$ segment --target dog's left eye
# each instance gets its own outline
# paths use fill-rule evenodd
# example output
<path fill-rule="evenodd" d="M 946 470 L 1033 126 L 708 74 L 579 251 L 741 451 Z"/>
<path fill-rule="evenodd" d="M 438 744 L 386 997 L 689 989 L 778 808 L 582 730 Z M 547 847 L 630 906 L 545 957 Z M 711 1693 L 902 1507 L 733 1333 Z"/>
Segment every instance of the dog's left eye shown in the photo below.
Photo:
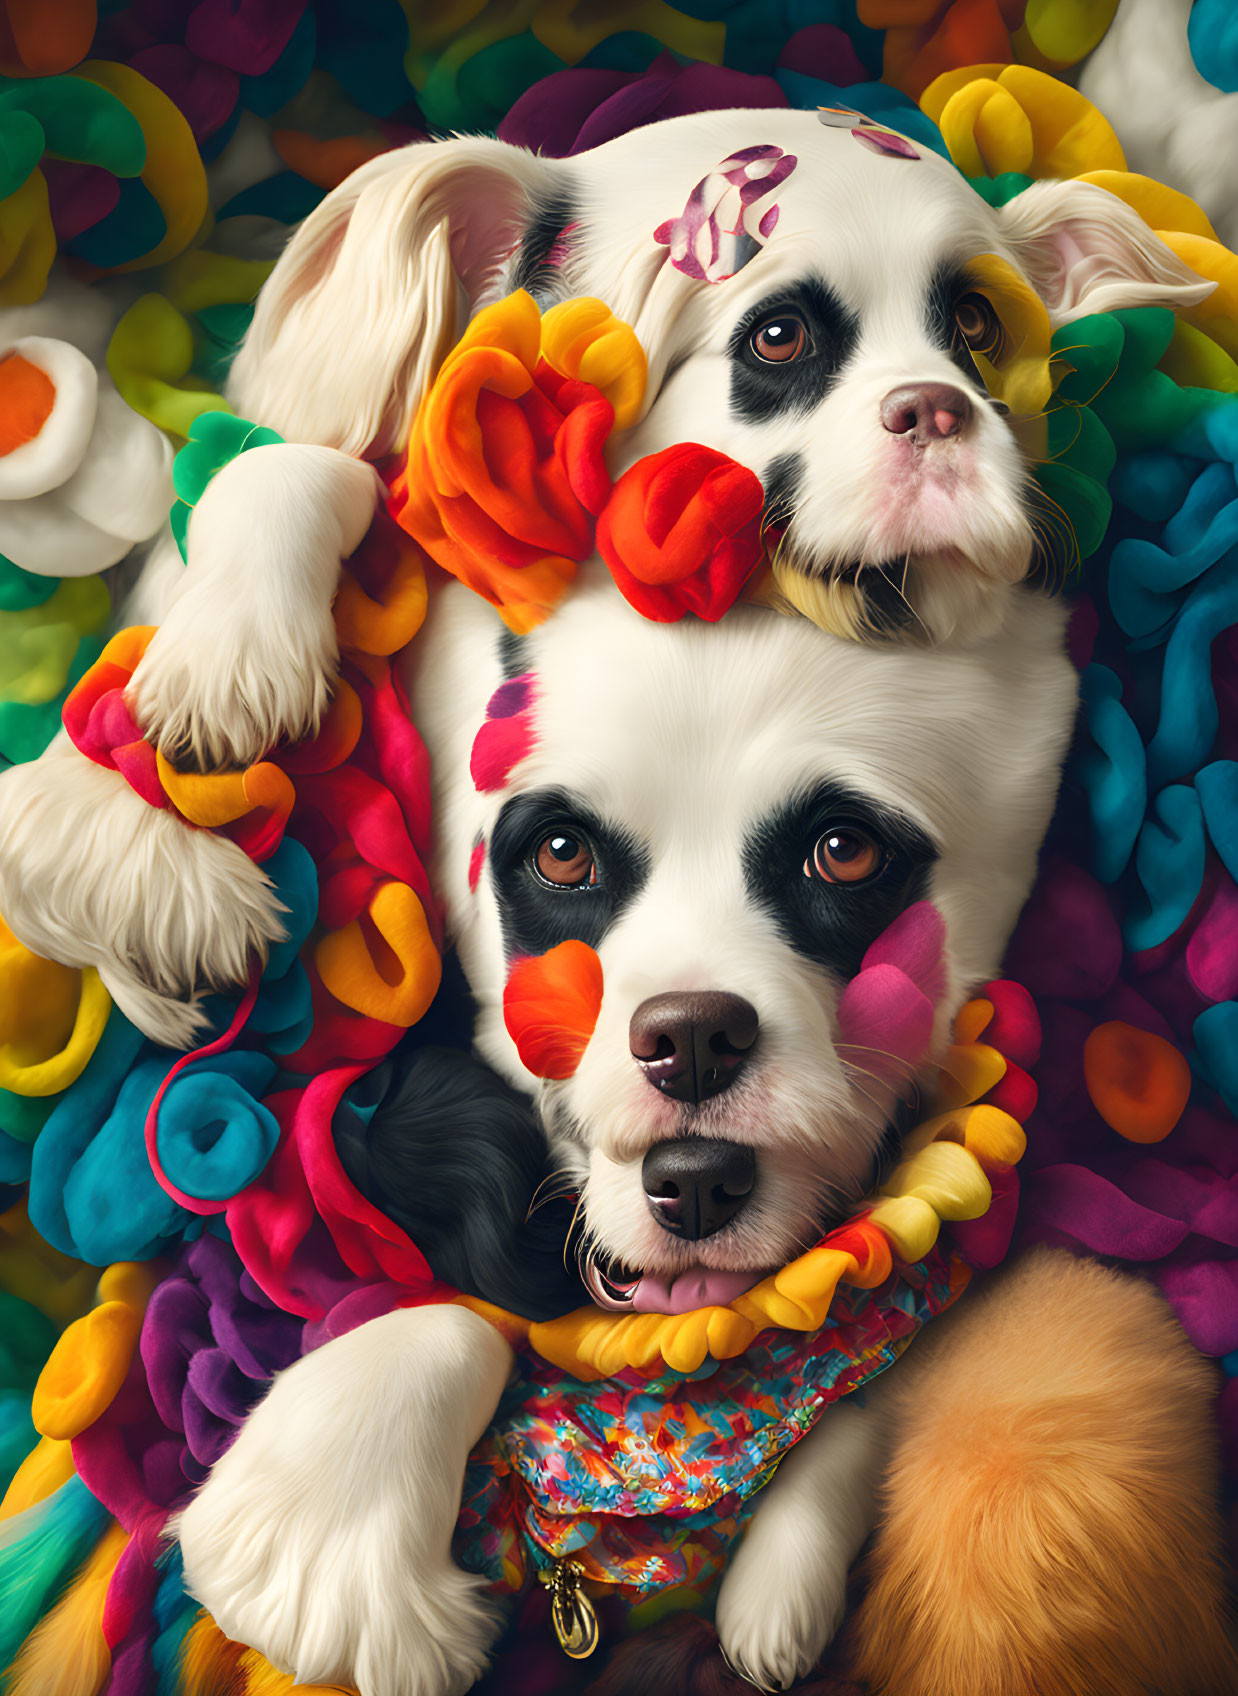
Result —
<path fill-rule="evenodd" d="M 878 875 L 886 864 L 887 854 L 871 837 L 856 827 L 847 825 L 827 828 L 818 839 L 803 868 L 805 876 L 834 884 L 854 885 L 868 881 Z"/>
<path fill-rule="evenodd" d="M 988 356 L 1000 348 L 1003 333 L 1001 323 L 994 308 L 985 296 L 972 292 L 964 295 L 957 300 L 954 307 L 954 320 L 960 335 L 970 349 Z"/>
<path fill-rule="evenodd" d="M 801 357 L 808 345 L 808 333 L 801 319 L 791 314 L 784 314 L 765 321 L 754 329 L 749 339 L 749 346 L 758 359 L 766 363 L 787 364 Z"/>
<path fill-rule="evenodd" d="M 597 884 L 597 869 L 592 849 L 586 840 L 566 830 L 553 832 L 542 839 L 532 860 L 538 876 L 545 882 L 561 888 L 572 888 Z"/>

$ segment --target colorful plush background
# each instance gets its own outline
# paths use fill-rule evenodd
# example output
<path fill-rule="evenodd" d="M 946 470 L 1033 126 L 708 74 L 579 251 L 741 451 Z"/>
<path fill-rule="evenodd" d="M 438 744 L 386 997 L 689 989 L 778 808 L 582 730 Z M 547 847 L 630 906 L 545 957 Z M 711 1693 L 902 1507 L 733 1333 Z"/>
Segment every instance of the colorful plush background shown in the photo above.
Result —
<path fill-rule="evenodd" d="M 1126 199 L 1219 289 L 1186 325 L 1162 309 L 1097 315 L 1059 332 L 1048 461 L 1037 474 L 1072 526 L 1082 558 L 1071 637 L 1085 704 L 1042 874 L 1006 966 L 1035 995 L 1045 1033 L 1018 1230 L 1143 1270 L 1158 1283 L 1194 1342 L 1227 1373 L 1219 1407 L 1231 1479 L 1238 1475 L 1238 405 L 1238 265 L 1187 198 L 1128 174 L 1115 130 L 1068 82 L 1110 23 L 1118 0 L 705 0 L 588 5 L 570 0 L 136 0 L 0 0 L 0 343 L 30 332 L 18 310 L 41 302 L 53 264 L 112 304 L 96 357 L 128 408 L 181 448 L 175 492 L 191 506 L 214 466 L 252 442 L 219 393 L 229 359 L 286 230 L 356 165 L 384 148 L 451 129 L 480 130 L 563 155 L 660 117 L 714 107 L 850 105 L 948 155 L 986 197 L 1000 202 L 1036 177 L 1089 175 Z M 37 1507 L 35 1536 L 0 1553 L 0 1667 L 83 1560 L 89 1565 L 98 1687 L 116 1696 L 172 1691 L 195 1610 L 153 1548 L 166 1511 L 201 1479 L 275 1369 L 405 1294 L 439 1295 L 415 1246 L 350 1191 L 331 1150 L 331 1114 L 372 1110 L 381 1060 L 421 1016 L 438 980 L 433 901 L 424 879 L 426 770 L 386 658 L 420 622 L 416 574 L 390 534 L 360 567 L 345 607 L 348 689 L 315 747 L 262 772 L 221 827 L 241 819 L 292 913 L 291 932 L 245 1005 L 246 1040 L 170 1075 L 178 1057 L 143 1040 L 89 974 L 37 962 L 0 933 L 0 1429 L 0 1518 Z M 109 572 L 55 575 L 0 554 L 0 765 L 34 758 L 55 732 L 67 696 L 104 648 L 113 602 Z M 1190 41 L 1200 73 L 1221 89 L 1235 86 L 1226 8 L 1199 0 Z M 512 1646 L 495 1689 L 568 1689 L 568 1671 L 539 1633 Z M 399 956 L 404 977 L 386 1000 L 367 971 L 363 910 Z M 22 438 L 5 428 L 29 382 L 0 349 L 0 462 Z M 339 942 L 297 954 L 324 914 Z M 0 486 L 0 539 L 23 528 Z M 260 1673 L 237 1652 L 236 1692 Z M 133 648 L 110 652 L 118 688 Z M 77 717 L 111 709 L 97 689 Z M 219 1004 L 213 1026 L 223 1033 L 238 1010 Z"/>

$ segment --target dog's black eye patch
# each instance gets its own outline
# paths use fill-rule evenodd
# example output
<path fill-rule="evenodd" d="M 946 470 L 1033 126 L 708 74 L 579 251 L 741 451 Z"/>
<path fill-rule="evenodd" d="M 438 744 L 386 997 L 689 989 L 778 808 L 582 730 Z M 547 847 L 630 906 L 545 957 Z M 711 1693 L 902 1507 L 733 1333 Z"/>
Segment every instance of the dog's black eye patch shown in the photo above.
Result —
<path fill-rule="evenodd" d="M 503 807 L 490 838 L 491 877 L 498 901 L 507 956 L 539 955 L 571 938 L 596 948 L 620 912 L 639 891 L 649 872 L 649 855 L 631 834 L 602 820 L 581 801 L 560 790 L 544 790 L 512 797 Z M 536 856 L 540 845 L 558 833 L 588 845 L 592 853 L 595 874 L 591 881 L 558 886 L 537 873 Z"/>
<path fill-rule="evenodd" d="M 729 348 L 731 359 L 731 407 L 746 422 L 759 424 L 788 412 L 809 412 L 818 405 L 857 344 L 859 321 L 821 280 L 809 278 L 765 300 L 746 313 L 734 331 Z M 782 363 L 761 358 L 752 346 L 754 335 L 767 323 L 787 324 L 794 319 L 802 323 L 807 338 L 803 353 Z"/>
<path fill-rule="evenodd" d="M 770 912 L 794 950 L 846 978 L 854 977 L 868 948 L 905 907 L 924 896 L 937 851 L 923 831 L 907 818 L 841 786 L 826 783 L 797 798 L 764 818 L 750 832 L 744 846 L 744 873 L 752 898 Z M 806 874 L 822 839 L 832 831 L 850 831 L 877 845 L 881 855 L 880 872 L 852 885 Z"/>
<path fill-rule="evenodd" d="M 931 281 L 926 300 L 926 326 L 930 340 L 947 354 L 972 386 L 984 395 L 988 393 L 966 342 L 960 332 L 955 313 L 956 304 L 975 289 L 964 267 L 950 262 L 939 267 Z"/>

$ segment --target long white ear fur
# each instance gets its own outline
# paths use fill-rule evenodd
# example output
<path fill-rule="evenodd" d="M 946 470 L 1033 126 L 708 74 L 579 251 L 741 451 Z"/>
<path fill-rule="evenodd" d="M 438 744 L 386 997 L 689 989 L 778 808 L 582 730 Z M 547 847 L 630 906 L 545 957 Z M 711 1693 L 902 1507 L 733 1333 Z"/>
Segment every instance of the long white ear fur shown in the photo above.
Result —
<path fill-rule="evenodd" d="M 489 138 L 460 138 L 450 141 L 416 144 L 379 156 L 353 173 L 301 224 L 260 295 L 253 323 L 233 366 L 227 393 L 240 412 L 298 442 L 323 444 L 355 455 L 380 456 L 404 443 L 422 389 L 459 333 L 462 296 L 472 300 L 514 247 L 536 201 L 554 194 L 558 164 Z"/>
<path fill-rule="evenodd" d="M 1003 232 L 1024 271 L 1045 302 L 1054 328 L 1091 313 L 1146 306 L 1190 307 L 1204 300 L 1216 287 L 1191 271 L 1124 201 L 1095 184 L 1073 181 L 1038 181 L 1009 202 L 1001 213 Z"/>

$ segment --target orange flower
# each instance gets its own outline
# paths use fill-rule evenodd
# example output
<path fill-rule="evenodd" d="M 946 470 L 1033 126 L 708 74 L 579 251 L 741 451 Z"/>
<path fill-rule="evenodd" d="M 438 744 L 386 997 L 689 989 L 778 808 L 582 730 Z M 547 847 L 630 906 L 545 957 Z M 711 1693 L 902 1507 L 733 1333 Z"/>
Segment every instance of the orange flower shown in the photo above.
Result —
<path fill-rule="evenodd" d="M 510 628 L 526 632 L 546 616 L 593 547 L 593 521 L 611 491 L 602 453 L 620 406 L 633 411 L 632 392 L 643 393 L 644 359 L 633 333 L 596 302 L 569 302 L 570 324 L 558 308 L 543 321 L 531 296 L 520 291 L 480 313 L 445 360 L 415 419 L 405 467 L 394 485 L 391 513 L 438 564 L 497 606 Z M 568 368 L 559 371 L 542 355 L 543 335 Z M 576 376 L 586 370 L 595 382 Z"/>

